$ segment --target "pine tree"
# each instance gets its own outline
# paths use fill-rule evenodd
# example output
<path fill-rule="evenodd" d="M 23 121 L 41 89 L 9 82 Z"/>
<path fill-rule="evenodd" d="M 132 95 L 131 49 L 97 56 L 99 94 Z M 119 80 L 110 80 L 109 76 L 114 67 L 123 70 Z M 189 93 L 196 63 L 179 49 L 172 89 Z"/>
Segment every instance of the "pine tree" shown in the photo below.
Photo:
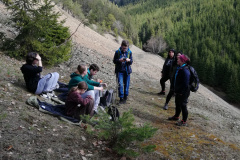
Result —
<path fill-rule="evenodd" d="M 12 21 L 15 22 L 15 27 L 19 33 L 14 40 L 10 40 L 6 41 L 4 50 L 12 56 L 19 57 L 24 57 L 29 52 L 34 51 L 39 53 L 43 59 L 44 62 L 51 65 L 68 60 L 70 56 L 71 46 L 71 41 L 67 41 L 70 35 L 68 28 L 63 26 L 64 21 L 58 22 L 59 13 L 54 13 L 52 10 L 54 6 L 52 5 L 50 0 L 44 0 L 43 4 L 40 2 L 32 0 L 17 0 L 9 6 L 13 16 Z"/>

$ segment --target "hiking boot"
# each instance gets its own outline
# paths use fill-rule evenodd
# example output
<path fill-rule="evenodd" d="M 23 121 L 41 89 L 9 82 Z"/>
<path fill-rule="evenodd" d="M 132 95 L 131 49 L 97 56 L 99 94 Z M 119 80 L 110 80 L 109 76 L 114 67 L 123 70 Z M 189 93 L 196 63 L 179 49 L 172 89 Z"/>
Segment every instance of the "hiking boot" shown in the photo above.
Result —
<path fill-rule="evenodd" d="M 182 120 L 178 122 L 175 124 L 178 126 L 187 126 L 187 123 Z"/>
<path fill-rule="evenodd" d="M 179 119 L 179 117 L 178 117 L 172 116 L 174 117 L 169 117 L 168 120 L 173 121 L 178 121 Z"/>
<path fill-rule="evenodd" d="M 157 94 L 159 95 L 165 95 L 165 91 L 162 91 Z"/>
<path fill-rule="evenodd" d="M 126 96 L 125 95 L 124 100 L 127 101 L 128 97 Z"/>
<path fill-rule="evenodd" d="M 169 109 L 168 108 L 168 105 L 166 103 L 163 108 L 165 110 Z"/>
<path fill-rule="evenodd" d="M 123 98 L 120 98 L 119 104 L 125 104 L 126 102 L 127 101 Z"/>

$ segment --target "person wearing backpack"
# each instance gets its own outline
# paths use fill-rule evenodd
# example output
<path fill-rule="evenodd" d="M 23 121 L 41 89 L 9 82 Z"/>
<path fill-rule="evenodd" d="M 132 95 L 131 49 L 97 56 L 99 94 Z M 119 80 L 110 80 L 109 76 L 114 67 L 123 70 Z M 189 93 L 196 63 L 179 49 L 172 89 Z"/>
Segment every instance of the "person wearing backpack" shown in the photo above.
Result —
<path fill-rule="evenodd" d="M 174 49 L 170 49 L 168 53 L 168 56 L 164 63 L 161 73 L 161 76 L 160 83 L 162 90 L 157 94 L 161 95 L 165 95 L 165 82 L 170 79 L 171 79 L 171 71 L 174 60 L 175 51 Z"/>
<path fill-rule="evenodd" d="M 182 56 L 182 52 L 179 51 L 174 57 L 175 57 L 174 60 L 174 61 L 172 65 L 170 76 L 170 82 L 171 80 L 170 85 L 170 89 L 168 95 L 167 95 L 165 104 L 163 108 L 165 110 L 169 109 L 168 108 L 168 104 L 171 98 L 174 94 L 174 86 L 172 82 L 174 81 L 174 76 L 178 65 L 177 64 L 177 59 L 181 54 Z"/>
<path fill-rule="evenodd" d="M 189 64 L 190 60 L 187 56 L 183 54 L 184 55 L 179 56 L 177 62 L 178 66 L 175 75 L 174 80 L 173 84 L 174 82 L 175 101 L 176 108 L 175 111 L 175 115 L 171 117 L 168 118 L 168 120 L 172 120 L 175 121 L 179 120 L 180 113 L 182 112 L 182 120 L 177 123 L 178 126 L 185 126 L 188 124 L 186 123 L 188 116 L 188 112 L 187 108 L 188 98 L 190 95 L 190 87 L 189 87 L 191 75 L 190 71 L 188 67 L 188 62 Z"/>
<path fill-rule="evenodd" d="M 41 76 L 42 68 L 43 70 L 42 62 L 41 58 L 39 54 L 35 52 L 29 52 L 26 57 L 26 64 L 23 65 L 20 69 L 23 74 L 27 89 L 31 92 L 41 96 L 45 98 L 49 98 L 54 97 L 54 98 L 58 97 L 54 94 L 53 90 L 57 88 L 58 86 L 57 81 L 58 83 L 59 75 L 57 72 L 49 73 L 46 75 L 42 77 Z"/>
<path fill-rule="evenodd" d="M 133 52 L 129 49 L 129 45 L 128 41 L 124 40 L 123 40 L 121 44 L 121 47 L 116 51 L 113 60 L 114 65 L 115 63 L 115 72 L 118 83 L 118 95 L 120 99 L 119 103 L 121 104 L 125 104 L 127 100 L 129 94 L 130 76 L 130 75 L 132 72 L 131 66 L 133 62 L 132 53 Z"/>
<path fill-rule="evenodd" d="M 87 95 L 84 99 L 82 95 L 87 91 L 88 87 L 87 83 L 84 81 L 81 82 L 80 81 L 76 87 L 72 87 L 67 97 L 65 105 L 66 109 L 66 115 L 74 118 L 80 120 L 80 115 L 89 115 L 92 117 L 94 113 L 93 106 L 94 108 L 94 102 L 93 98 L 89 95 Z"/>

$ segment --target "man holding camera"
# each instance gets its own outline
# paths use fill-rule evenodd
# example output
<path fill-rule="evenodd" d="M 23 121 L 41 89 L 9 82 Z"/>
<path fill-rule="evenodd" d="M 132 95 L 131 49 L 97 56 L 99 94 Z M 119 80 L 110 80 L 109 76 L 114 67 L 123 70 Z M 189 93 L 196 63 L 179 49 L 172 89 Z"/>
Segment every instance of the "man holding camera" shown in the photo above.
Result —
<path fill-rule="evenodd" d="M 115 71 L 118 83 L 118 94 L 120 98 L 120 104 L 124 104 L 126 103 L 129 92 L 130 79 L 130 75 L 132 72 L 131 66 L 133 62 L 132 57 L 132 53 L 130 49 L 129 50 L 129 45 L 128 41 L 124 40 L 123 39 L 121 46 L 115 53 L 114 57 L 113 62 L 115 65 Z"/>

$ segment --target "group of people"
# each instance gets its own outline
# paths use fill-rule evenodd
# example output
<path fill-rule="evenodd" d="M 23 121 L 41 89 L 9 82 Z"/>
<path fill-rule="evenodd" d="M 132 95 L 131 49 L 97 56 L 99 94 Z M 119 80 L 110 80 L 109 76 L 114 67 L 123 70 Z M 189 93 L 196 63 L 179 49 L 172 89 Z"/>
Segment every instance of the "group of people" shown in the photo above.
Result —
<path fill-rule="evenodd" d="M 97 79 L 96 81 L 92 80 L 93 76 L 97 74 L 99 68 L 96 64 L 92 64 L 88 69 L 86 64 L 80 64 L 75 72 L 70 75 L 71 78 L 69 82 L 65 87 L 60 89 L 63 93 L 59 95 L 59 98 L 65 102 L 66 110 L 66 115 L 79 119 L 81 115 L 88 115 L 92 116 L 96 113 L 98 113 L 100 98 L 99 91 L 103 91 L 103 86 L 107 86 L 106 82 L 101 84 L 101 80 Z M 162 90 L 157 94 L 161 95 L 165 95 L 165 82 L 170 79 L 170 89 L 163 109 L 168 110 L 168 104 L 172 96 L 175 95 L 175 103 L 176 107 L 174 116 L 168 118 L 168 120 L 177 121 L 179 120 L 180 113 L 182 112 L 182 120 L 176 124 L 180 126 L 185 126 L 188 116 L 187 104 L 190 93 L 189 85 L 190 77 L 190 72 L 188 66 L 190 62 L 189 58 L 181 52 L 177 52 L 173 49 L 170 49 L 162 69 L 160 83 Z M 54 90 L 58 89 L 60 82 L 58 82 L 59 76 L 58 72 L 50 73 L 42 77 L 41 78 L 42 66 L 41 56 L 35 52 L 27 53 L 26 62 L 21 68 L 26 84 L 28 90 L 45 98 L 54 97 L 58 97 L 54 94 Z M 131 66 L 133 62 L 132 51 L 130 50 L 128 41 L 123 40 L 119 49 L 114 54 L 113 62 L 115 65 L 115 71 L 118 88 L 119 104 L 125 104 L 128 98 L 130 81 L 130 75 L 132 72 Z"/>
<path fill-rule="evenodd" d="M 59 94 L 59 99 L 65 102 L 66 111 L 66 115 L 80 120 L 80 115 L 88 115 L 92 116 L 98 112 L 99 108 L 100 98 L 99 91 L 103 91 L 103 87 L 107 87 L 107 83 L 101 83 L 102 81 L 98 79 L 96 81 L 92 80 L 94 75 L 96 75 L 100 68 L 95 64 L 91 64 L 89 68 L 84 64 L 78 65 L 77 70 L 70 75 L 71 78 L 68 84 L 66 85 L 58 81 L 60 75 L 56 72 L 50 73 L 44 76 L 40 76 L 43 69 L 42 62 L 41 58 L 39 54 L 35 52 L 29 52 L 26 57 L 26 63 L 20 68 L 23 74 L 27 89 L 31 92 L 41 96 L 45 98 L 57 98 L 54 91 L 58 90 L 64 93 Z M 125 40 L 123 40 L 120 48 L 116 52 L 113 61 L 116 67 L 115 72 L 119 87 L 118 86 L 120 100 L 119 103 L 122 104 L 126 103 L 128 95 L 129 86 L 131 69 L 130 65 L 132 64 L 132 52 L 130 51 L 128 42 Z M 64 85 L 63 89 L 58 87 Z"/>
<path fill-rule="evenodd" d="M 157 94 L 161 95 L 165 95 L 165 82 L 170 79 L 170 89 L 168 95 L 167 95 L 165 104 L 163 108 L 163 109 L 167 110 L 168 108 L 168 104 L 171 98 L 171 97 L 175 95 L 175 103 L 176 107 L 175 110 L 175 114 L 167 119 L 173 121 L 178 121 L 177 125 L 180 126 L 186 126 L 187 124 L 188 112 L 187 108 L 188 98 L 190 95 L 190 90 L 189 86 L 190 80 L 190 75 L 191 77 L 190 71 L 188 67 L 190 63 L 190 58 L 182 53 L 183 52 L 177 52 L 173 49 L 169 49 L 168 56 L 165 61 L 163 67 L 161 74 L 162 73 L 160 81 L 160 83 L 162 90 Z M 181 111 L 182 113 L 182 120 L 178 122 Z"/>

